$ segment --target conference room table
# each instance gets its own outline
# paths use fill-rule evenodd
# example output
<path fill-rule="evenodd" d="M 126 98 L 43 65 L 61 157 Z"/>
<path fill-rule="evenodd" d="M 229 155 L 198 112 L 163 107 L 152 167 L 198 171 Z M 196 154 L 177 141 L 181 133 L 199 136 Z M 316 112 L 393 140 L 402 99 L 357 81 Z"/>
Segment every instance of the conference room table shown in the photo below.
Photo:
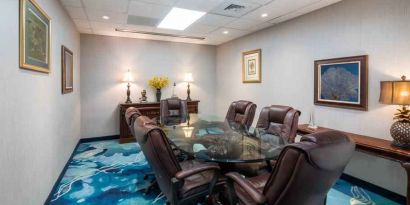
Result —
<path fill-rule="evenodd" d="M 173 145 L 186 154 L 197 159 L 217 163 L 229 169 L 231 163 L 251 163 L 268 161 L 278 159 L 280 152 L 288 143 L 277 135 L 269 133 L 264 129 L 254 128 L 248 128 L 234 122 L 225 121 L 210 115 L 190 114 L 187 121 L 183 123 L 173 123 L 166 125 L 160 125 Z"/>

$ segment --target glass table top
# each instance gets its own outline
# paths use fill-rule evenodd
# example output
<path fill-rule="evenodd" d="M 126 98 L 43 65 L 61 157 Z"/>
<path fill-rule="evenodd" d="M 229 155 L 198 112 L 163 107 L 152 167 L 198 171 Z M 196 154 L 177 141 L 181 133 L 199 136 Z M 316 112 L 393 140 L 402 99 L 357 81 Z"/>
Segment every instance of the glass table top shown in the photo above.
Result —
<path fill-rule="evenodd" d="M 188 122 L 174 125 L 162 125 L 161 127 L 164 131 L 171 142 L 181 150 L 199 159 L 208 161 L 228 163 L 247 162 L 256 162 L 277 159 L 283 147 L 287 144 L 280 136 L 267 133 L 264 129 L 253 128 L 247 129 L 234 122 L 222 121 L 214 116 L 207 116 L 195 114 L 190 114 Z"/>

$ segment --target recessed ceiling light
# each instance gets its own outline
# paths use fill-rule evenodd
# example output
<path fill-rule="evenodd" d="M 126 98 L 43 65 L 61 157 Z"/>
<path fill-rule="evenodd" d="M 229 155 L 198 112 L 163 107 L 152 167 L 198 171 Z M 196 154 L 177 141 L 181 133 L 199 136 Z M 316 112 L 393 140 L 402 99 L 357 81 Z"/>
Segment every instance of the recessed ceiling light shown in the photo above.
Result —
<path fill-rule="evenodd" d="M 262 16 L 260 17 L 264 18 L 268 16 L 268 14 L 266 13 L 264 13 L 260 15 Z"/>
<path fill-rule="evenodd" d="M 223 30 L 223 34 L 229 34 L 229 31 L 225 30 L 224 32 Z"/>
<path fill-rule="evenodd" d="M 110 19 L 110 17 L 105 15 L 101 17 L 106 20 Z"/>
<path fill-rule="evenodd" d="M 180 30 L 184 30 L 193 23 L 204 15 L 205 15 L 206 12 L 196 11 L 195 10 L 183 9 L 174 7 L 166 16 L 157 27 L 160 28 L 169 29 Z"/>

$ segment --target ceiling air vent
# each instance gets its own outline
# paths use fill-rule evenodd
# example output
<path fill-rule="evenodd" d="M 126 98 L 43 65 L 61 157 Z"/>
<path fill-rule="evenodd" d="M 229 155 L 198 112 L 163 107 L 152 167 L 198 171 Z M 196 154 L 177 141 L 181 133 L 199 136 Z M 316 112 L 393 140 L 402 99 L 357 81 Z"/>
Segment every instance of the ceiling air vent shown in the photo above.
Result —
<path fill-rule="evenodd" d="M 198 40 L 205 40 L 205 38 L 203 37 L 192 36 L 182 35 L 171 34 L 163 33 L 152 32 L 142 31 L 126 29 L 116 28 L 115 31 L 120 32 L 130 33 L 139 34 L 149 35 L 156 36 L 170 37 L 179 38 L 189 39 Z"/>
<path fill-rule="evenodd" d="M 240 10 L 246 9 L 245 8 L 245 6 L 235 4 L 231 4 L 224 9 L 225 10 L 234 10 L 236 12 Z"/>
<path fill-rule="evenodd" d="M 260 7 L 261 7 L 261 5 L 257 3 L 252 2 L 248 0 L 224 0 L 223 2 L 208 13 L 215 14 L 225 16 L 234 17 L 238 18 Z"/>

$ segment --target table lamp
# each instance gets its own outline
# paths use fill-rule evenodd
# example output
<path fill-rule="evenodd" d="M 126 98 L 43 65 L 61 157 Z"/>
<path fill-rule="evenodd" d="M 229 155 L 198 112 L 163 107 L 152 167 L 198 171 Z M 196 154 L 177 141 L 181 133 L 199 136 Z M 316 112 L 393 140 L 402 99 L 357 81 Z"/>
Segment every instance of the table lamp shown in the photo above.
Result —
<path fill-rule="evenodd" d="M 406 80 L 406 76 L 402 76 L 400 81 L 381 81 L 380 86 L 380 97 L 379 102 L 383 104 L 396 105 L 400 105 L 402 106 L 394 116 L 395 121 L 391 127 L 390 132 L 393 139 L 393 145 L 404 148 L 410 149 L 410 110 L 406 107 L 410 105 L 410 81 Z"/>
<path fill-rule="evenodd" d="M 190 101 L 191 101 L 190 94 L 190 82 L 191 82 L 195 81 L 193 79 L 192 73 L 186 73 L 184 79 L 184 81 L 188 83 L 187 86 L 187 99 L 185 100 Z"/>
<path fill-rule="evenodd" d="M 131 70 L 128 70 L 125 75 L 123 79 L 124 80 L 122 81 L 127 83 L 127 99 L 125 103 L 132 103 L 130 96 L 130 83 L 133 81 L 131 72 L 129 71 Z"/>

